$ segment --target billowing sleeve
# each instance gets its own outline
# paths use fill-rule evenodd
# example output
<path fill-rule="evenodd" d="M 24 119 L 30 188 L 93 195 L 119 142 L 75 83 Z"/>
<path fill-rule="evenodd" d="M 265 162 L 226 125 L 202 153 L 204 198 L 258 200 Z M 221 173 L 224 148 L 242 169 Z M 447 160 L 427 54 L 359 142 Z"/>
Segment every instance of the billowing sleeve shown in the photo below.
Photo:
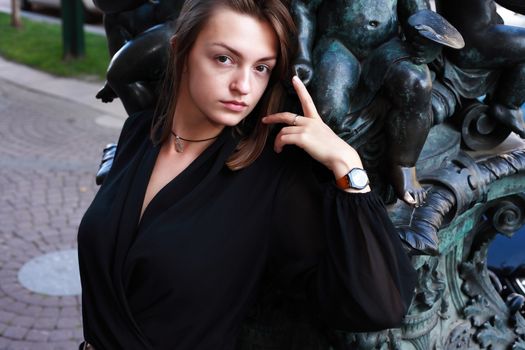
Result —
<path fill-rule="evenodd" d="M 308 168 L 302 168 L 284 174 L 276 197 L 273 218 L 274 229 L 271 240 L 269 265 L 273 274 L 284 289 L 306 291 L 317 315 L 327 327 L 357 332 L 378 330 L 399 327 L 412 299 L 416 278 L 415 273 L 381 199 L 374 193 L 348 193 L 339 189 L 331 182 L 320 186 Z"/>

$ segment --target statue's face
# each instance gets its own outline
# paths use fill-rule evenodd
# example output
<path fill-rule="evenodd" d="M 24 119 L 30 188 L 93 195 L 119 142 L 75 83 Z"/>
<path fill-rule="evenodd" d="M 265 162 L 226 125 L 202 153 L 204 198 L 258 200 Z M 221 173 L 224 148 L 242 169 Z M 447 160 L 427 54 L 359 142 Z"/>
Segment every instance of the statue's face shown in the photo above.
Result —
<path fill-rule="evenodd" d="M 151 1 L 148 0 L 93 0 L 96 7 L 100 9 L 103 13 L 108 14 L 116 13 L 131 10 L 138 7 L 143 4 Z"/>
<path fill-rule="evenodd" d="M 276 64 L 278 41 L 276 34 L 268 23 L 259 19 L 225 8 L 221 8 L 214 11 L 198 35 L 188 55 L 182 77 L 177 103 L 176 115 L 180 114 L 190 118 L 195 122 L 204 121 L 216 127 L 237 125 L 252 111 L 259 101 L 268 85 L 272 70 Z"/>

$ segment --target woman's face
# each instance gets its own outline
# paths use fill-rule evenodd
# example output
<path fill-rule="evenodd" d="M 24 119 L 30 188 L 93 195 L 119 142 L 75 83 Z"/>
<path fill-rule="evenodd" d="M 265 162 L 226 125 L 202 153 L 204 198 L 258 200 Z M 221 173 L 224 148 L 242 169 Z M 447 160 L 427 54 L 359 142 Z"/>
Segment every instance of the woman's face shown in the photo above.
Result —
<path fill-rule="evenodd" d="M 270 25 L 255 18 L 235 12 L 229 9 L 222 8 L 216 10 L 202 29 L 188 55 L 186 64 L 181 83 L 179 98 L 177 102 L 177 113 L 183 113 L 187 116 L 192 116 L 192 120 L 196 121 L 201 118 L 216 126 L 226 125 L 233 126 L 237 124 L 250 113 L 258 102 L 267 87 L 272 70 L 276 63 L 278 40 Z"/>

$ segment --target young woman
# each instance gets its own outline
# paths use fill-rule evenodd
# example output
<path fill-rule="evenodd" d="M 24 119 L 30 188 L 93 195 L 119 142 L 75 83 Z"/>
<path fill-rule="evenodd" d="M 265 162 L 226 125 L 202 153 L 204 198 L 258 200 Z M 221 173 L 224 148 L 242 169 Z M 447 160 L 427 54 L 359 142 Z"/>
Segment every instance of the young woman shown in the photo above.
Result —
<path fill-rule="evenodd" d="M 369 189 L 363 170 L 350 170 L 363 167 L 358 154 L 322 122 L 304 85 L 295 77 L 292 82 L 302 104 L 303 116 L 278 111 L 292 51 L 294 26 L 286 7 L 278 0 L 187 0 L 180 15 L 173 45 L 173 61 L 167 105 L 155 113 L 150 111 L 131 116 L 124 125 L 112 169 L 81 222 L 78 238 L 82 286 L 85 349 L 234 349 L 241 324 L 261 288 L 270 285 L 287 290 L 300 290 L 306 293 L 317 318 L 328 327 L 358 331 L 374 330 L 399 326 L 412 298 L 415 276 L 382 203 Z M 334 180 L 321 185 L 310 169 L 309 156 L 332 171 Z M 285 124 L 273 141 L 265 142 L 272 124 Z"/>

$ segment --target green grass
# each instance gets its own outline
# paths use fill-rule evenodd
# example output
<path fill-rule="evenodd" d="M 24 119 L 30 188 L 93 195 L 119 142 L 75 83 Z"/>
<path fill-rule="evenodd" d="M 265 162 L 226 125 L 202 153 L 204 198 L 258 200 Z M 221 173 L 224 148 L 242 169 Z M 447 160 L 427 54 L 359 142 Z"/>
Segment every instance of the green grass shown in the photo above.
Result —
<path fill-rule="evenodd" d="M 20 30 L 10 26 L 10 14 L 0 13 L 0 55 L 9 60 L 24 64 L 58 76 L 73 77 L 82 79 L 103 81 L 109 60 L 109 55 L 107 51 L 106 38 L 100 35 L 85 33 L 85 47 L 86 53 L 85 58 L 65 61 L 62 58 L 62 41 L 61 26 L 57 24 L 43 23 L 22 18 L 23 26 Z"/>

